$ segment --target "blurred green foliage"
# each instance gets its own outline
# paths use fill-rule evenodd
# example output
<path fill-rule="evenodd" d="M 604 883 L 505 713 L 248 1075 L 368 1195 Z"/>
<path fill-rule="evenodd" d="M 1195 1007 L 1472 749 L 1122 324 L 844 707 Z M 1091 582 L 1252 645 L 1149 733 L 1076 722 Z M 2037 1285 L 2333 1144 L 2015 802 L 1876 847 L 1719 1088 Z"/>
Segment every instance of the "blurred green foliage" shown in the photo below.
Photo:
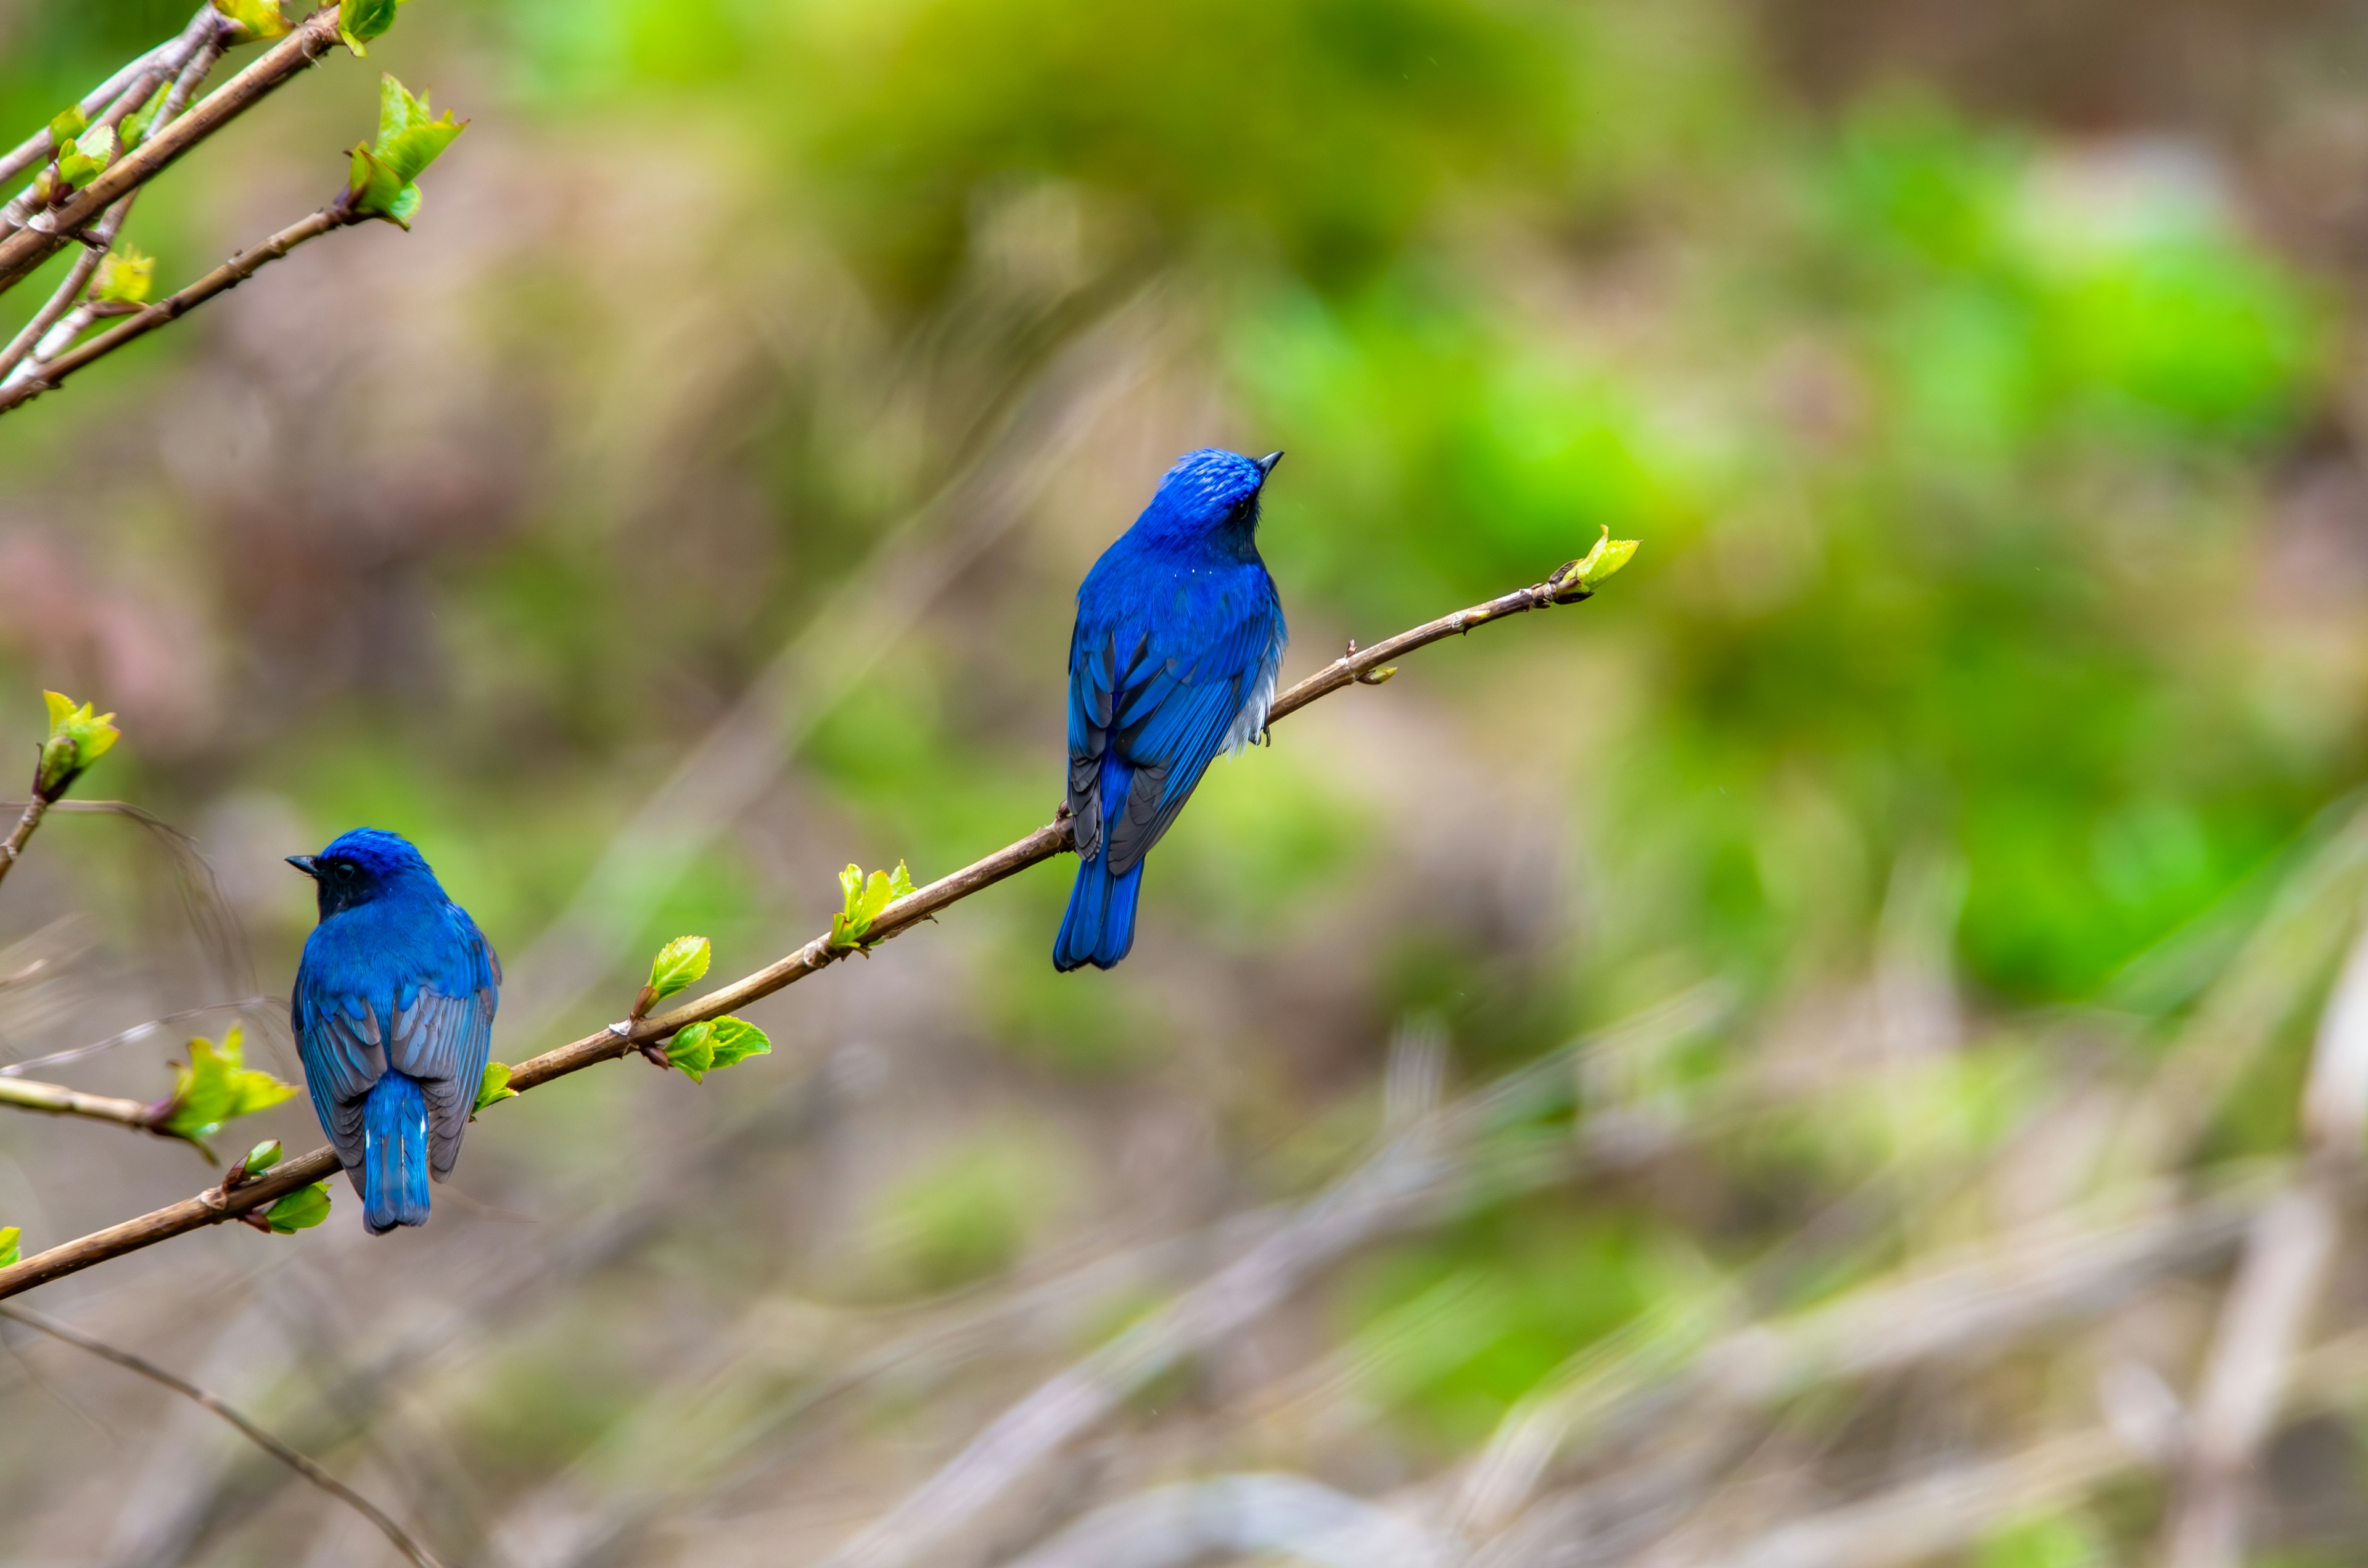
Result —
<path fill-rule="evenodd" d="M 1053 977 L 1042 961 L 1064 879 L 1042 870 L 966 903 L 943 926 L 971 1028 L 1085 1120 L 1120 1091 L 1211 1105 L 1256 1186 L 1295 1189 L 1338 1167 L 1373 1131 L 1371 1104 L 1333 1094 L 1407 1015 L 1440 1019 L 1460 1073 L 1525 1058 L 1704 980 L 1777 1018 L 1863 976 L 1907 909 L 1978 1017 L 1966 1044 L 1816 1092 L 1810 1107 L 1716 1149 L 1717 1192 L 1619 1189 L 1511 1206 L 1360 1265 L 1337 1304 L 1373 1403 L 1417 1443 L 1463 1450 L 1556 1368 L 1714 1292 L 1704 1280 L 1872 1173 L 1918 1199 L 2046 1110 L 2057 1063 L 2000 1014 L 2105 1001 L 2132 1035 L 2169 1032 L 2367 763 L 2358 643 L 2293 632 L 2294 585 L 2272 572 L 2284 485 L 2336 401 L 2343 301 L 2262 242 L 2208 148 L 2066 138 L 1897 86 L 1814 103 L 1786 83 L 1745 6 L 1470 0 L 1190 0 L 1133 10 L 1038 0 L 499 0 L 410 8 L 379 49 L 411 79 L 465 62 L 472 112 L 583 177 L 518 193 L 526 228 L 473 237 L 497 202 L 438 199 L 411 255 L 497 251 L 500 287 L 460 286 L 443 349 L 500 483 L 441 491 L 402 444 L 281 492 L 144 495 L 109 513 L 110 543 L 188 550 L 191 619 L 224 647 L 222 715 L 173 752 L 128 712 L 122 793 L 189 809 L 266 790 L 321 834 L 365 820 L 409 831 L 509 954 L 564 905 L 619 827 L 894 526 L 932 508 L 1010 421 L 1035 373 L 1155 282 L 1176 344 L 1153 441 L 1164 454 L 1228 436 L 1284 449 L 1261 535 L 1310 669 L 1339 648 L 1545 576 L 1609 530 L 1645 547 L 1597 600 L 1426 652 L 1383 694 L 1424 755 L 1391 754 L 1321 710 L 1212 774 L 1153 865 L 1140 955 L 1111 976 Z M 923 882 L 1042 822 L 1055 802 L 1067 594 L 1156 469 L 1114 476 L 1098 434 L 1094 525 L 999 551 L 808 718 L 780 866 L 736 842 L 700 853 L 640 918 L 643 950 L 694 926 L 744 957 L 862 932 L 899 886 L 882 871 L 830 892 L 830 867 L 908 862 Z M 1012 1266 L 1083 1183 L 1054 1137 L 994 1120 L 931 1142 L 867 1210 L 856 1294 L 949 1290 Z M 145 1 L 25 10 L 0 62 L 0 111 L 28 129 L 179 17 Z M 495 1368 L 481 1415 L 524 1479 L 578 1452 L 628 1397 L 541 1349 Z M 0 460 L 102 439 L 124 396 L 194 352 L 195 333 L 0 426 Z M 2211 1149 L 2258 1153 L 2290 1141 L 2301 1009 L 2276 1018 Z M 632 224 L 696 237 L 689 250 L 581 254 L 531 228 L 587 191 L 628 187 Z M 1734 1048 L 1700 1033 L 1618 1070 L 1622 1106 L 1688 1105 Z M 2100 1559 L 2092 1522 L 2067 1514 L 2001 1529 L 1971 1558 L 1981 1568 L 2060 1568 Z M 1887 1232 L 1800 1261 L 1767 1294 L 1798 1305 L 1897 1257 Z M 162 190 L 134 223 L 170 279 L 192 270 L 195 219 Z M 344 63 L 317 88 L 324 157 L 366 119 L 368 74 Z M 376 657 L 336 665 L 341 618 L 386 638 Z M 71 653 L 6 642 L 20 687 Z"/>

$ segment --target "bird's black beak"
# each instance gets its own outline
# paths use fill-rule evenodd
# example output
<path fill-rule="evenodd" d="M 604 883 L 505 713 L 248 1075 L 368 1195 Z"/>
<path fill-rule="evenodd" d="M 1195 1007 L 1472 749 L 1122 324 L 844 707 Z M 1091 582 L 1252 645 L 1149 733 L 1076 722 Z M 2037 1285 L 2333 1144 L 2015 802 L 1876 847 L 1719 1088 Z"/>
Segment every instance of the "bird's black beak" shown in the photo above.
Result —
<path fill-rule="evenodd" d="M 287 862 L 309 877 L 317 877 L 315 867 L 317 858 L 308 855 L 296 855 L 286 858 Z"/>
<path fill-rule="evenodd" d="M 1278 450 L 1255 460 L 1263 476 L 1270 474 L 1273 469 L 1284 455 L 1283 451 Z"/>

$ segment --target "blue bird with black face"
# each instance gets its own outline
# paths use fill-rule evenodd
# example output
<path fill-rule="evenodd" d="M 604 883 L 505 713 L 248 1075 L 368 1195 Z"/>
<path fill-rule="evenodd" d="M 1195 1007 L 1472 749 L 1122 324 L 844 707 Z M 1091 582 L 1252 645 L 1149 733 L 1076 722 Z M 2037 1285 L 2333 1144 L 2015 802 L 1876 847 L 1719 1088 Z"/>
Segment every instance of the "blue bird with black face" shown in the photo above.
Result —
<path fill-rule="evenodd" d="M 1262 490 L 1281 452 L 1258 459 L 1206 448 L 1184 456 L 1167 472 L 1147 509 L 1097 562 L 1081 585 L 1069 662 L 1067 808 L 1082 864 L 1053 954 L 1056 970 L 1114 966 L 1132 947 L 1144 858 L 1172 824 L 1215 756 L 1250 744 L 1263 731 L 1288 635 L 1277 592 L 1255 545 Z"/>
<path fill-rule="evenodd" d="M 318 923 L 306 944 L 294 987 L 291 1019 L 313 1108 L 364 1204 L 364 1224 L 372 1234 L 427 1221 L 430 1175 L 441 1181 L 452 1170 L 488 1058 L 502 972 L 495 952 L 467 912 L 450 901 L 416 847 L 396 833 L 362 827 L 340 835 L 318 854 L 288 857 L 317 883 Z"/>

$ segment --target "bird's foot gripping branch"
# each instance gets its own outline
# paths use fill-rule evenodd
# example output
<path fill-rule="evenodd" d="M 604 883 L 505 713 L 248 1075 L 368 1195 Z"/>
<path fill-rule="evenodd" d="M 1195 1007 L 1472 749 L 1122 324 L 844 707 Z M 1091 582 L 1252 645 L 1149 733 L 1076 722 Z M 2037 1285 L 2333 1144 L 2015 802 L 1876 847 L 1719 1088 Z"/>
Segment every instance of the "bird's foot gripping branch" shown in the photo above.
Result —
<path fill-rule="evenodd" d="M 661 949 L 628 1017 L 517 1065 L 488 1062 L 473 1106 L 477 1111 L 598 1063 L 637 1052 L 695 1079 L 770 1050 L 762 1031 L 732 1015 L 738 1009 L 932 918 L 956 903 L 1074 847 L 1071 821 L 1057 819 L 947 877 L 916 888 L 902 870 L 843 877 L 845 903 L 828 931 L 767 966 L 667 1012 L 656 1006 L 703 979 L 712 956 L 705 937 L 680 937 Z M 258 1212 L 274 1231 L 318 1221 L 309 1198 L 290 1208 L 281 1201 L 323 1183 L 341 1169 L 336 1153 L 324 1147 L 301 1156 L 274 1160 L 251 1154 L 222 1187 L 20 1259 L 12 1256 L 16 1233 L 0 1230 L 0 1299 L 184 1233 Z M 1276 697 L 1266 717 L 1269 726 L 1325 696 L 1371 680 L 1395 662 L 1431 643 L 1520 614 L 1582 601 L 1634 556 L 1635 541 L 1611 540 L 1607 534 L 1585 558 L 1565 564 L 1545 580 L 1464 608 L 1343 655 Z"/>

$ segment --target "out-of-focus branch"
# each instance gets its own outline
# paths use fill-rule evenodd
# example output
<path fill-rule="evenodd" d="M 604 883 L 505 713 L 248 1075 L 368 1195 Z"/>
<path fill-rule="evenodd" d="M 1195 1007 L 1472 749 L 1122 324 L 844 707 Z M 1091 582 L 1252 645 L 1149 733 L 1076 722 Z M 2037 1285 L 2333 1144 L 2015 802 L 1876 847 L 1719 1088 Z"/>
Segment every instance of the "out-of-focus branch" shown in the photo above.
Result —
<path fill-rule="evenodd" d="M 155 176 L 177 159 L 283 85 L 337 42 L 336 6 L 319 10 L 203 100 L 111 165 L 57 208 L 33 214 L 22 228 L 0 241 L 0 292 L 10 289 L 122 197 Z"/>
<path fill-rule="evenodd" d="M 126 93 L 144 75 L 154 83 L 179 67 L 200 40 L 213 33 L 222 19 L 210 2 L 201 4 L 181 33 L 132 60 L 79 100 L 76 107 L 85 116 L 95 115 Z M 58 146 L 51 129 L 46 124 L 0 158 L 0 184 L 16 178 L 50 157 Z"/>
<path fill-rule="evenodd" d="M 131 1099 L 90 1094 L 56 1085 L 13 1076 L 0 1079 L 0 1105 L 49 1114 L 75 1116 L 113 1122 L 129 1128 L 171 1137 L 160 1125 L 156 1114 L 159 1107 Z"/>
<path fill-rule="evenodd" d="M 1013 1568 L 1181 1568 L 1212 1559 L 1259 1558 L 1273 1554 L 1329 1568 L 1445 1568 L 1456 1559 L 1451 1548 L 1415 1519 L 1302 1476 L 1285 1473 L 1247 1473 L 1156 1487 L 1099 1508 L 1009 1566 Z"/>
<path fill-rule="evenodd" d="M 312 240 L 359 220 L 343 205 L 331 205 L 286 228 L 235 256 L 177 292 L 144 309 L 87 342 L 57 356 L 19 379 L 0 388 L 0 413 L 6 412 L 54 388 L 77 370 L 176 319 L 188 311 L 243 282 L 262 267 Z"/>
<path fill-rule="evenodd" d="M 93 306 L 84 296 L 128 218 L 140 192 L 133 190 L 120 199 L 87 236 L 84 250 L 56 290 L 0 354 L 0 388 L 9 387 L 25 379 L 18 373 L 28 358 L 38 368 L 63 350 L 95 318 Z M 209 3 L 176 44 L 188 44 L 186 58 L 160 105 L 154 123 L 162 126 L 177 118 L 226 48 L 225 24 Z M 143 99 L 148 90 L 145 77 L 134 85 Z M 161 80 L 165 56 L 157 61 Z"/>
<path fill-rule="evenodd" d="M 444 1564 L 383 1511 L 342 1483 L 312 1460 L 284 1443 L 213 1392 L 142 1358 L 85 1335 L 43 1314 L 21 1308 L 0 1307 L 0 1315 L 127 1369 L 188 1399 L 219 1416 L 276 1459 L 369 1520 L 417 1568 L 444 1568 Z"/>
<path fill-rule="evenodd" d="M 245 1012 L 274 1006 L 284 1013 L 287 1006 L 285 999 L 256 995 L 169 1012 L 95 1041 L 0 1066 L 0 1081 L 20 1077 L 35 1068 L 72 1062 L 104 1052 L 172 1023 L 223 1012 Z"/>
<path fill-rule="evenodd" d="M 234 1217 L 336 1174 L 340 1166 L 334 1151 L 324 1147 L 282 1163 L 229 1193 L 217 1188 L 0 1267 L 0 1299 L 112 1258 Z M 511 1072 L 508 1087 L 521 1092 L 664 1040 L 689 1025 L 722 1017 L 834 964 L 860 948 L 833 949 L 827 933 L 770 965 L 673 1011 L 604 1029 L 518 1064 Z M 1325 696 L 1356 683 L 1378 684 L 1392 660 L 1484 624 L 1592 597 L 1573 562 L 1543 581 L 1458 611 L 1339 658 L 1279 696 L 1269 711 L 1269 725 Z M 900 935 L 962 900 L 1071 847 L 1070 826 L 1063 817 L 1012 844 L 884 907 L 869 926 L 864 947 Z"/>
<path fill-rule="evenodd" d="M 2286 1390 L 2289 1369 L 2322 1290 L 2339 1240 L 2343 1193 L 2360 1172 L 2362 1130 L 2368 1127 L 2368 927 L 2362 927 L 2322 1017 L 2301 1108 L 2306 1157 L 2297 1180 L 2264 1210 L 2252 1227 L 2217 1325 L 2188 1432 L 2179 1491 L 2164 1556 L 2170 1568 L 2234 1568 L 2242 1561 L 2253 1458 L 2269 1435 Z"/>

